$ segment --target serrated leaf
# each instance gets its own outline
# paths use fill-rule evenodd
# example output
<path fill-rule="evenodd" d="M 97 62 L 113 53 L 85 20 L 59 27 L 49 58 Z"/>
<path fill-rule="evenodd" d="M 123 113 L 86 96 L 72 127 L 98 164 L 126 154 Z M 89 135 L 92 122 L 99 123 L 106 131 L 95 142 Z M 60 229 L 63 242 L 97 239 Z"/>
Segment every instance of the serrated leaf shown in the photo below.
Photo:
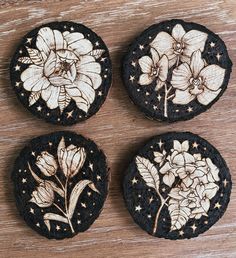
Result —
<path fill-rule="evenodd" d="M 40 92 L 40 91 L 36 92 L 31 92 L 30 96 L 29 97 L 29 106 L 31 106 L 36 103 L 36 102 L 39 98 L 41 93 Z"/>
<path fill-rule="evenodd" d="M 71 100 L 70 96 L 69 96 L 65 90 L 65 87 L 61 87 L 61 90 L 60 90 L 58 102 L 59 106 L 61 112 L 63 112 L 63 111 L 69 104 Z"/>
<path fill-rule="evenodd" d="M 29 48 L 27 46 L 27 50 L 29 54 L 30 58 L 34 64 L 39 65 L 43 65 L 43 59 L 41 54 L 37 49 Z"/>
<path fill-rule="evenodd" d="M 94 57 L 96 59 L 100 58 L 103 54 L 105 51 L 106 50 L 100 49 L 97 49 L 93 50 L 88 54 Z"/>
<path fill-rule="evenodd" d="M 145 181 L 148 186 L 154 188 L 158 193 L 159 189 L 159 175 L 157 170 L 154 164 L 149 161 L 148 159 L 138 156 L 136 158 L 136 162 L 137 168 L 144 181 Z"/>
<path fill-rule="evenodd" d="M 31 58 L 27 57 L 21 57 L 17 60 L 20 62 L 26 64 L 33 64 L 33 60 L 32 62 Z"/>
<path fill-rule="evenodd" d="M 43 217 L 45 225 L 46 225 L 49 231 L 50 231 L 51 227 L 50 224 L 50 220 L 53 220 L 63 222 L 68 224 L 68 220 L 64 217 L 60 215 L 52 213 L 46 213 Z"/>
<path fill-rule="evenodd" d="M 171 219 L 171 231 L 181 229 L 188 221 L 191 213 L 191 209 L 185 205 L 181 206 L 181 201 L 179 200 L 174 199 L 170 199 L 168 208 L 170 217 Z"/>
<path fill-rule="evenodd" d="M 90 184 L 93 184 L 92 181 L 88 180 L 83 180 L 79 182 L 78 182 L 73 189 L 71 193 L 69 203 L 69 207 L 68 212 L 70 220 L 71 219 L 73 215 L 77 202 L 80 196 L 80 195 L 86 186 Z"/>

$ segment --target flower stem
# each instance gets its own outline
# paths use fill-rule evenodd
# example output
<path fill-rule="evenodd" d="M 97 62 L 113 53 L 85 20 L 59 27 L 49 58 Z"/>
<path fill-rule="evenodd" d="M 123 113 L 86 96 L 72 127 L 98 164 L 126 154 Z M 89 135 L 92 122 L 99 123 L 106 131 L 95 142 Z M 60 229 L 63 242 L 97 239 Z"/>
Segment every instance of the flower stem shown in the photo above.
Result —
<path fill-rule="evenodd" d="M 169 197 L 168 197 L 165 199 L 163 199 L 163 198 L 160 194 L 159 192 L 159 196 L 161 200 L 161 204 L 160 208 L 159 208 L 155 218 L 155 221 L 153 231 L 153 235 L 156 233 L 157 229 L 158 221 L 161 211 L 163 207 L 166 203 L 168 201 Z"/>
<path fill-rule="evenodd" d="M 64 191 L 65 189 L 62 183 L 59 178 L 55 175 L 55 177 L 58 182 L 62 188 Z"/>
<path fill-rule="evenodd" d="M 57 209 L 61 211 L 63 215 L 67 217 L 67 216 L 63 210 L 55 203 L 52 204 L 57 208 Z"/>
<path fill-rule="evenodd" d="M 164 86 L 165 86 L 165 90 L 164 105 L 164 116 L 167 117 L 168 117 L 167 109 L 168 107 L 167 108 L 168 103 L 167 105 L 168 96 L 168 92 L 166 82 Z"/>

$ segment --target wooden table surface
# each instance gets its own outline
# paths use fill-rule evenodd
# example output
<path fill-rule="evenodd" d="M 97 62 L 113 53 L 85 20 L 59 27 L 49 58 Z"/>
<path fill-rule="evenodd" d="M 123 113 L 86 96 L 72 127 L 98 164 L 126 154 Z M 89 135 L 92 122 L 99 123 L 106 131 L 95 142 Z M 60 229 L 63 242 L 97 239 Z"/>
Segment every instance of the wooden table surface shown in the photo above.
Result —
<path fill-rule="evenodd" d="M 121 59 L 129 43 L 147 27 L 154 23 L 173 18 L 180 18 L 202 24 L 221 36 L 228 48 L 232 61 L 236 64 L 236 0 L 219 1 L 195 0 L 161 0 L 109 0 L 105 1 L 77 0 L 56 1 L 52 0 L 0 0 L 0 7 L 0 185 L 0 257 L 89 257 L 204 257 L 236 257 L 236 191 L 233 187 L 230 204 L 223 218 L 219 221 L 208 231 L 196 239 L 175 241 L 153 238 L 140 229 L 133 221 L 125 207 L 122 195 L 121 184 L 125 169 L 134 154 L 151 136 L 162 133 L 175 130 L 179 131 L 186 130 L 196 133 L 210 141 L 221 153 L 225 159 L 231 171 L 233 181 L 236 182 L 236 109 L 235 105 L 236 93 L 236 75 L 233 71 L 227 91 L 222 97 L 210 110 L 190 121 L 168 124 L 147 120 L 130 101 L 121 81 L 120 70 Z M 111 52 L 114 73 L 112 89 L 103 107 L 97 114 L 86 122 L 69 127 L 54 126 L 36 118 L 26 111 L 18 101 L 10 86 L 9 75 L 9 61 L 21 37 L 36 26 L 49 22 L 57 21 L 70 20 L 83 23 L 91 28 L 103 38 Z M 110 192 L 101 215 L 88 231 L 71 239 L 60 241 L 45 239 L 27 227 L 18 214 L 13 197 L 13 188 L 10 178 L 13 163 L 21 148 L 33 137 L 43 134 L 64 129 L 72 130 L 93 139 L 107 154 L 111 171 L 111 180 Z"/>

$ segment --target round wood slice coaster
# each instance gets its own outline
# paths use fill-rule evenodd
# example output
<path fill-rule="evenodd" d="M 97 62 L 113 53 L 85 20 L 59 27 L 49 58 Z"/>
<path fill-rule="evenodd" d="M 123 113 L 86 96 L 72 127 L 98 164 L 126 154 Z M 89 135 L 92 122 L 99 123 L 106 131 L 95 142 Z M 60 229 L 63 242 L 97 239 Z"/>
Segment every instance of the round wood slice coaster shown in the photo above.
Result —
<path fill-rule="evenodd" d="M 156 237 L 171 239 L 176 239 L 193 238 L 206 231 L 222 217 L 229 203 L 232 183 L 228 167 L 220 154 L 210 143 L 196 135 L 188 133 L 168 133 L 161 135 L 155 137 L 144 146 L 134 158 L 127 170 L 123 184 L 124 198 L 128 209 L 135 222 L 144 230 Z"/>
<path fill-rule="evenodd" d="M 158 120 L 171 122 L 190 119 L 208 109 L 216 102 L 226 89 L 230 76 L 232 64 L 225 45 L 223 41 L 215 34 L 203 26 L 195 23 L 190 23 L 179 20 L 170 20 L 153 25 L 147 29 L 133 42 L 124 58 L 122 76 L 129 95 L 132 101 L 148 118 Z"/>
<path fill-rule="evenodd" d="M 62 131 L 38 137 L 34 139 L 22 150 L 15 163 L 12 175 L 12 179 L 14 183 L 15 191 L 16 204 L 20 214 L 29 226 L 40 234 L 48 238 L 60 239 L 72 237 L 80 232 L 86 231 L 98 217 L 101 211 L 108 192 L 108 187 L 109 179 L 106 158 L 102 150 L 100 150 L 94 142 L 74 133 Z"/>
<path fill-rule="evenodd" d="M 10 69 L 10 73 L 12 85 L 21 103 L 36 116 L 54 124 L 70 125 L 87 119 L 96 113 L 100 108 L 105 100 L 111 85 L 112 77 L 112 68 L 108 50 L 102 39 L 95 33 L 84 25 L 71 22 L 53 22 L 42 26 L 31 31 L 25 36 L 16 51 L 12 59 Z"/>

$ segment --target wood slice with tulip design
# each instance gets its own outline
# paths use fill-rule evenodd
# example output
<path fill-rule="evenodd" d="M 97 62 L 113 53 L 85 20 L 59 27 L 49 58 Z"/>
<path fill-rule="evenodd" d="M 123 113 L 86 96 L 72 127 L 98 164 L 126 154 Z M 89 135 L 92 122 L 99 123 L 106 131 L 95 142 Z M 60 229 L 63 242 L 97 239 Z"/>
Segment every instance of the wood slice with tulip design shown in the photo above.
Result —
<path fill-rule="evenodd" d="M 181 20 L 170 20 L 153 25 L 144 31 L 134 42 L 130 47 L 123 61 L 123 67 L 122 76 L 132 102 L 137 105 L 140 109 L 148 118 L 171 122 L 182 120 L 188 120 L 210 108 L 220 97 L 226 89 L 229 81 L 232 65 L 224 42 L 215 34 L 203 26 L 198 24 L 185 22 Z"/>
<path fill-rule="evenodd" d="M 10 72 L 12 85 L 21 103 L 35 115 L 48 121 L 55 124 L 70 125 L 87 119 L 96 113 L 104 102 L 111 84 L 112 76 L 111 63 L 108 50 L 102 39 L 93 31 L 81 24 L 70 22 L 55 22 L 44 25 L 29 32 L 23 39 L 16 51 L 11 61 Z"/>
<path fill-rule="evenodd" d="M 135 157 L 129 166 L 126 173 L 123 184 L 124 198 L 128 209 L 135 222 L 143 229 L 153 236 L 171 239 L 179 239 L 195 237 L 209 229 L 212 225 L 216 223 L 226 210 L 230 197 L 232 183 L 228 167 L 220 154 L 210 143 L 196 135 L 189 133 L 168 133 L 155 137 L 143 147 Z"/>
<path fill-rule="evenodd" d="M 93 223 L 99 215 L 101 211 L 107 195 L 109 178 L 105 155 L 92 141 L 74 133 L 70 132 L 59 132 L 42 136 L 32 140 L 21 152 L 15 163 L 12 175 L 12 179 L 14 183 L 16 203 L 20 213 L 28 225 L 40 234 L 48 238 L 62 239 L 72 237 L 78 233 L 87 230 Z"/>

